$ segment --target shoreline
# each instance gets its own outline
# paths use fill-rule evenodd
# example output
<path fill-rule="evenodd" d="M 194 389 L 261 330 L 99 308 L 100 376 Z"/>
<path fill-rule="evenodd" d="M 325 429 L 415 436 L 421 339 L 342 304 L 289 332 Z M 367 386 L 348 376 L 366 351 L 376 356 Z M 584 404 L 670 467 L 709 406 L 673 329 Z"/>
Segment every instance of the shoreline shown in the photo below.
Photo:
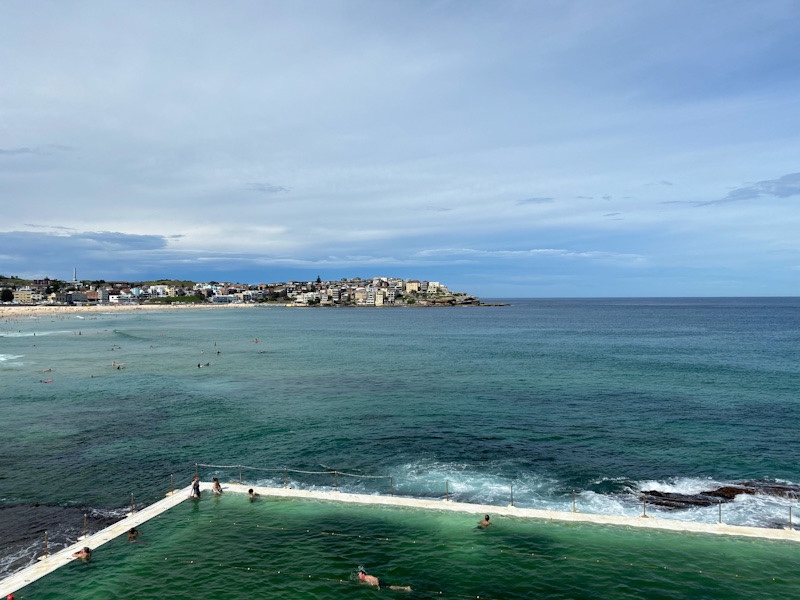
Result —
<path fill-rule="evenodd" d="M 201 304 L 193 303 L 120 305 L 114 304 L 88 305 L 0 305 L 0 321 L 7 321 L 25 318 L 98 313 L 144 311 L 201 310 L 264 308 L 337 308 L 328 306 L 314 307 L 282 303 L 207 303 Z M 421 305 L 384 306 L 380 307 L 355 305 L 351 308 L 443 308 L 480 307 L 494 307 L 507 306 L 511 303 L 485 303 L 453 306 L 440 304 Z"/>
<path fill-rule="evenodd" d="M 83 306 L 75 305 L 71 306 L 65 305 L 0 305 L 0 321 L 23 318 L 50 316 L 59 316 L 75 314 L 145 311 L 159 310 L 163 311 L 193 309 L 232 309 L 251 308 L 261 306 L 257 304 L 160 304 L 118 305 L 110 304 Z"/>

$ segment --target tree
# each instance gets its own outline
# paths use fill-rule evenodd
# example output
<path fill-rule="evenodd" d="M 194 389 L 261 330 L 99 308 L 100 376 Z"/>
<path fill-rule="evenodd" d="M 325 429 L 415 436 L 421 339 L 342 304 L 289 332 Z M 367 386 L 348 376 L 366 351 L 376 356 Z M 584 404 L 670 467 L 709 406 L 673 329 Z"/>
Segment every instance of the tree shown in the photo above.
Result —
<path fill-rule="evenodd" d="M 5 302 L 12 302 L 14 298 L 14 295 L 11 289 L 5 287 L 0 294 L 0 301 Z"/>

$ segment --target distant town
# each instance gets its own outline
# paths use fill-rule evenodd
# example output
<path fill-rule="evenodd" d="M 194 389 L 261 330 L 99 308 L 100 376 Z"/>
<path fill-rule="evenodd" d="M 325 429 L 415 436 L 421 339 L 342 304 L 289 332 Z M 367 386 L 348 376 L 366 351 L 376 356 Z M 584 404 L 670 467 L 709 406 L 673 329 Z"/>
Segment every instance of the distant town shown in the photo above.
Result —
<path fill-rule="evenodd" d="M 0 303 L 21 305 L 64 305 L 68 306 L 105 305 L 170 304 L 228 304 L 273 303 L 297 306 L 442 306 L 479 305 L 480 299 L 464 293 L 451 292 L 441 282 L 387 277 L 359 278 L 324 281 L 318 276 L 315 281 L 294 281 L 259 284 L 255 285 L 212 281 L 199 283 L 191 281 L 165 280 L 138 282 L 95 280 L 77 280 L 77 271 L 71 282 L 54 279 L 29 280 L 0 275 Z"/>

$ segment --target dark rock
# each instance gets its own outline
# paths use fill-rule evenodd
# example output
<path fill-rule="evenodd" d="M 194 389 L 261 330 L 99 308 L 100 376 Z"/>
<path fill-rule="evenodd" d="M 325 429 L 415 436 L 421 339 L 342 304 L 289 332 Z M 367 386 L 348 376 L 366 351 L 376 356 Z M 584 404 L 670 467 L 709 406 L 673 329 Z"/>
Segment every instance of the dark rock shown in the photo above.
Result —
<path fill-rule="evenodd" d="M 757 481 L 748 481 L 732 485 L 722 486 L 715 489 L 701 492 L 697 494 L 685 494 L 652 490 L 640 492 L 640 498 L 650 504 L 676 509 L 716 505 L 722 502 L 729 502 L 735 499 L 739 494 L 764 495 L 794 499 L 800 498 L 800 486 L 796 486 Z"/>

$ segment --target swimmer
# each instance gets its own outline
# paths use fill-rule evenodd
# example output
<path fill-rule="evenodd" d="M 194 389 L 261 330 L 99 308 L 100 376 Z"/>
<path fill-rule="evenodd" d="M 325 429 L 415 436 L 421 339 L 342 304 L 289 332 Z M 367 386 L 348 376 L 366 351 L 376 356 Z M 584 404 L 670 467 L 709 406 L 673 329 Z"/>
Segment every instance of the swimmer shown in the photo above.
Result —
<path fill-rule="evenodd" d="M 363 568 L 358 570 L 358 577 L 361 582 L 371 586 L 380 587 L 379 579 L 376 576 L 368 575 Z"/>
<path fill-rule="evenodd" d="M 402 586 L 381 584 L 377 576 L 368 575 L 361 566 L 358 571 L 358 577 L 359 581 L 365 584 L 379 588 L 379 589 L 384 588 L 401 591 L 412 591 L 411 586 Z"/>
<path fill-rule="evenodd" d="M 141 535 L 141 533 L 135 528 L 131 528 L 128 532 L 128 540 L 131 542 L 135 542 L 137 537 Z"/>
<path fill-rule="evenodd" d="M 219 478 L 214 477 L 213 479 L 212 490 L 215 494 L 222 494 L 223 491 L 220 483 L 218 479 Z"/>
<path fill-rule="evenodd" d="M 248 491 L 249 498 L 251 502 L 255 500 L 258 495 L 251 487 Z"/>
<path fill-rule="evenodd" d="M 486 514 L 488 515 L 485 515 L 483 520 L 478 522 L 478 526 L 483 529 L 484 529 L 491 525 L 490 520 L 490 515 Z"/>
<path fill-rule="evenodd" d="M 88 547 L 84 547 L 84 548 L 72 554 L 72 558 L 77 558 L 83 560 L 84 562 L 88 562 L 92 554 L 92 550 Z"/>

